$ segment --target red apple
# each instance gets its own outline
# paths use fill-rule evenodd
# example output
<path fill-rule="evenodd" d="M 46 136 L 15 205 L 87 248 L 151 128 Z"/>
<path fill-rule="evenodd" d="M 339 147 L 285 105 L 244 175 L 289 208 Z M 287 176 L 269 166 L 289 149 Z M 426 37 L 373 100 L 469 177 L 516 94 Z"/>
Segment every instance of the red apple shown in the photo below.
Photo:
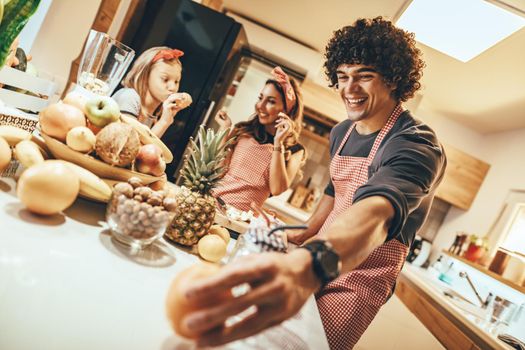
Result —
<path fill-rule="evenodd" d="M 139 151 L 135 159 L 135 167 L 139 172 L 155 176 L 159 176 L 163 175 L 166 168 L 166 164 L 162 157 L 162 152 L 160 148 L 153 144 L 148 144 L 140 147 Z"/>

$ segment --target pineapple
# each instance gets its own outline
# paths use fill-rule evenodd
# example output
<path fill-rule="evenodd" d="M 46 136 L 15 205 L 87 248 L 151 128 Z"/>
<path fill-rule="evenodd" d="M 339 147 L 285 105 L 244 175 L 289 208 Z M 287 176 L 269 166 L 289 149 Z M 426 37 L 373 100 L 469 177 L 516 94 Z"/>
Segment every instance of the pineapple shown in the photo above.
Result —
<path fill-rule="evenodd" d="M 227 154 L 226 150 L 231 141 L 224 142 L 224 138 L 230 130 L 226 130 L 216 133 L 211 129 L 206 130 L 202 125 L 198 133 L 197 143 L 192 138 L 190 152 L 185 158 L 185 162 L 181 174 L 184 181 L 181 190 L 176 196 L 177 204 L 173 219 L 167 229 L 165 236 L 172 241 L 187 246 L 192 246 L 198 243 L 199 239 L 206 234 L 214 221 L 215 215 L 215 199 L 211 196 L 210 192 L 224 175 L 226 170 L 223 164 Z"/>

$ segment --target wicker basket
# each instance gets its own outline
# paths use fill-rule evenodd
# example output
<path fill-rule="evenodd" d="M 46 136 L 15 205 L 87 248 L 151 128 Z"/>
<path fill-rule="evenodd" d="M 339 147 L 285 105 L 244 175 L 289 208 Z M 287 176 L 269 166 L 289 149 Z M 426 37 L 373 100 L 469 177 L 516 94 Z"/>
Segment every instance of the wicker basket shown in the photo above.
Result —
<path fill-rule="evenodd" d="M 8 125 L 18 127 L 32 133 L 35 131 L 38 121 L 37 116 L 33 116 L 28 114 L 24 115 L 17 115 L 5 114 L 10 112 L 4 107 L 0 113 L 0 125 Z M 7 168 L 3 170 L 0 174 L 1 177 L 8 177 L 15 178 L 19 167 L 19 162 L 13 158 Z"/>

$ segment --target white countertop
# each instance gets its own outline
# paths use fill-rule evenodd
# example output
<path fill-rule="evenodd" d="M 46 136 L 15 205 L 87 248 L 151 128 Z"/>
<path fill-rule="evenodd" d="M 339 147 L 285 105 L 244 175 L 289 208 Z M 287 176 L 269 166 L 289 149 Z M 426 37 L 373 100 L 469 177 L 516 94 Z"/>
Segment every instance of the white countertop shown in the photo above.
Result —
<path fill-rule="evenodd" d="M 448 297 L 443 294 L 443 291 L 454 289 L 451 286 L 446 284 L 435 277 L 426 269 L 415 267 L 406 262 L 401 273 L 416 285 L 425 293 L 472 332 L 489 344 L 494 349 L 513 349 L 509 345 L 505 344 L 494 335 L 487 332 L 475 317 L 463 310 Z"/>
<path fill-rule="evenodd" d="M 186 349 L 193 348 L 174 335 L 165 316 L 164 303 L 170 282 L 179 271 L 198 261 L 197 257 L 160 241 L 149 248 L 137 253 L 113 241 L 104 224 L 104 205 L 80 199 L 63 214 L 47 217 L 38 217 L 27 211 L 14 194 L 15 183 L 12 179 L 0 178 L 0 350 L 49 349 L 55 350 L 68 349 Z M 314 299 L 311 298 L 301 312 L 302 317 L 296 317 L 284 323 L 283 327 L 270 329 L 266 334 L 230 344 L 229 349 L 250 349 L 252 344 L 275 348 L 278 341 L 290 343 L 299 336 L 299 343 L 311 349 L 329 349 Z"/>

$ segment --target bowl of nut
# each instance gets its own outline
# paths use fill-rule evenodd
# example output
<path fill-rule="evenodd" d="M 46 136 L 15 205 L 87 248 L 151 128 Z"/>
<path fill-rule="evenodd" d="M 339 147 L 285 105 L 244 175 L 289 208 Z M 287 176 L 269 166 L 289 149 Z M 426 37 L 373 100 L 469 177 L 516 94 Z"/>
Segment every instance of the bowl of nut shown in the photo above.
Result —
<path fill-rule="evenodd" d="M 176 202 L 174 198 L 167 197 L 164 191 L 155 191 L 148 187 L 138 178 L 132 177 L 126 182 L 119 182 L 114 186 L 112 195 L 107 207 L 106 214 L 106 219 L 109 227 L 115 239 L 120 242 L 131 246 L 141 248 L 149 245 L 162 236 L 166 228 L 170 221 L 170 212 L 173 211 Z"/>

